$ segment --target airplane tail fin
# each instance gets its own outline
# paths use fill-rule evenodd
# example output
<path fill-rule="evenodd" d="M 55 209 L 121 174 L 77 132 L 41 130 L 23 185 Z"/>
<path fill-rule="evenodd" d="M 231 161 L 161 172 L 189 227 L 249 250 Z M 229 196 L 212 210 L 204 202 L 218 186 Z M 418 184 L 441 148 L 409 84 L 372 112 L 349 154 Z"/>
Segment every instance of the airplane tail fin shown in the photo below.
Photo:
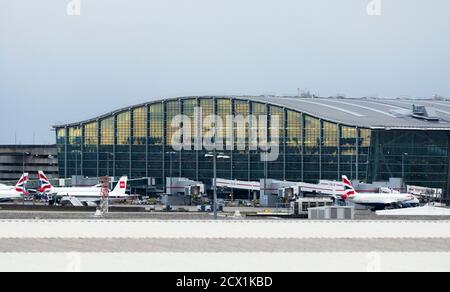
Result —
<path fill-rule="evenodd" d="M 28 173 L 24 173 L 19 180 L 15 186 L 15 189 L 16 191 L 25 195 L 28 195 L 28 193 L 26 190 L 26 185 L 29 179 L 29 175 Z"/>
<path fill-rule="evenodd" d="M 49 180 L 46 176 L 43 171 L 39 171 L 38 174 L 40 182 L 40 188 L 37 190 L 41 193 L 43 193 L 53 188 L 53 187 Z"/>
<path fill-rule="evenodd" d="M 112 192 L 113 193 L 117 195 L 125 195 L 126 193 L 128 178 L 127 176 L 122 176 L 119 181 L 115 187 Z"/>
<path fill-rule="evenodd" d="M 357 193 L 352 185 L 351 181 L 347 178 L 349 177 L 345 176 L 346 175 L 342 176 L 342 182 L 344 183 L 345 187 L 345 191 L 343 195 L 340 197 L 345 200 L 346 200 L 352 197 L 356 196 Z"/>

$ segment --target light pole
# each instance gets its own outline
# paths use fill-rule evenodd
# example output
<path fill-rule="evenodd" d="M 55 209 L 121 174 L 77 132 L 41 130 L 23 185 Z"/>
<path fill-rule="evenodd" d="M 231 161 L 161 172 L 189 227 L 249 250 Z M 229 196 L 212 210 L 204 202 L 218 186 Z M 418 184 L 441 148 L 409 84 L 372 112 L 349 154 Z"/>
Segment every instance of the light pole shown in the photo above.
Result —
<path fill-rule="evenodd" d="M 173 154 L 177 154 L 176 152 L 172 151 L 168 152 L 165 153 L 170 155 L 170 176 L 172 179 L 173 173 L 172 156 Z"/>
<path fill-rule="evenodd" d="M 78 155 L 81 155 L 82 153 L 82 151 L 78 150 L 74 150 L 73 152 L 75 155 L 75 176 L 78 176 Z"/>
<path fill-rule="evenodd" d="M 22 173 L 25 173 L 25 156 L 28 156 L 32 154 L 29 152 L 23 152 L 22 155 Z"/>
<path fill-rule="evenodd" d="M 408 153 L 403 153 L 402 156 L 402 182 L 404 187 L 406 186 L 405 179 L 405 157 L 409 155 Z"/>
<path fill-rule="evenodd" d="M 109 186 L 110 182 L 114 179 L 114 177 L 111 181 L 110 176 L 110 157 L 112 157 L 114 161 L 114 153 L 112 152 L 107 152 L 107 170 L 108 184 Z"/>
<path fill-rule="evenodd" d="M 353 180 L 353 155 L 350 155 L 350 166 L 351 176 L 351 180 Z"/>
<path fill-rule="evenodd" d="M 22 152 L 22 173 L 24 174 L 26 172 L 25 165 L 25 156 L 29 156 L 32 154 L 29 152 Z M 23 205 L 25 205 L 25 192 L 23 195 Z M 24 184 L 24 191 L 26 187 Z"/>
<path fill-rule="evenodd" d="M 170 181 L 169 183 L 170 191 L 172 191 L 173 182 L 172 178 L 173 176 L 172 155 L 177 153 L 173 151 L 169 151 L 165 153 L 168 154 L 170 158 L 169 157 L 170 168 L 169 166 L 170 170 Z M 166 185 L 167 184 L 167 180 L 165 176 Z"/>
<path fill-rule="evenodd" d="M 213 205 L 214 219 L 216 220 L 218 219 L 217 208 L 217 159 L 230 159 L 230 156 L 224 155 L 225 154 L 220 154 L 218 155 L 214 149 L 214 153 L 209 153 L 204 156 L 207 158 L 213 158 L 213 171 L 214 175 L 213 182 Z"/>

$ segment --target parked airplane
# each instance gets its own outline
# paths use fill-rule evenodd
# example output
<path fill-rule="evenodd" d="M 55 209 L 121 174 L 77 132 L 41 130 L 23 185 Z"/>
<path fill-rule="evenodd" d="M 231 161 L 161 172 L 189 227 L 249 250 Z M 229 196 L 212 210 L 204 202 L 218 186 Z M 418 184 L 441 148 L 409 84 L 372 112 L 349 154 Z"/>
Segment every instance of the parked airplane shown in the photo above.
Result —
<path fill-rule="evenodd" d="M 54 201 L 70 201 L 73 205 L 96 206 L 100 203 L 102 197 L 101 186 L 97 185 L 92 187 L 54 187 L 45 175 L 43 171 L 38 172 L 41 187 L 37 190 L 41 193 L 45 193 L 51 196 Z M 123 176 L 119 181 L 114 189 L 109 192 L 109 200 L 123 200 L 129 197 L 126 193 L 128 178 L 129 177 Z"/>
<path fill-rule="evenodd" d="M 346 176 L 342 176 L 342 180 L 345 186 L 345 193 L 340 197 L 344 200 L 348 200 L 353 203 L 366 206 L 372 208 L 372 210 L 382 210 L 388 208 L 404 208 L 411 207 L 419 205 L 419 200 L 414 196 L 410 194 L 392 193 L 357 193 L 353 187 L 350 180 Z"/>
<path fill-rule="evenodd" d="M 0 199 L 1 201 L 8 200 L 14 200 L 22 198 L 26 195 L 28 195 L 28 193 L 26 189 L 26 185 L 28 181 L 29 177 L 28 173 L 24 173 L 15 186 L 0 185 Z"/>

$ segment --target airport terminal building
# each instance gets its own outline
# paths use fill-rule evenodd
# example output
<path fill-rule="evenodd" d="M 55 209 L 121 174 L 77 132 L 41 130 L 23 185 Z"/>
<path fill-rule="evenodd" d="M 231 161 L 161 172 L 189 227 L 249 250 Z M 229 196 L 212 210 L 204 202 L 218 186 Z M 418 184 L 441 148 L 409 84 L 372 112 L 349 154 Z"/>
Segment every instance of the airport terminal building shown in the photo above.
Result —
<path fill-rule="evenodd" d="M 127 175 L 132 178 L 152 177 L 161 189 L 166 177 L 184 177 L 209 184 L 213 176 L 213 162 L 205 148 L 174 151 L 174 135 L 185 121 L 174 122 L 175 117 L 182 115 L 193 120 L 214 114 L 218 117 L 237 116 L 267 116 L 267 123 L 256 122 L 250 118 L 244 123 L 217 123 L 217 137 L 226 145 L 233 144 L 232 149 L 226 147 L 222 152 L 226 158 L 217 161 L 217 174 L 218 178 L 256 181 L 265 178 L 293 181 L 316 182 L 321 179 L 339 180 L 342 175 L 365 182 L 388 180 L 392 178 L 403 178 L 407 184 L 444 189 L 444 193 L 449 194 L 450 101 L 438 100 L 414 100 L 311 98 L 287 97 L 214 96 L 210 97 L 186 97 L 160 100 L 125 108 L 85 121 L 55 126 L 58 151 L 60 177 L 80 175 L 91 177 Z M 268 141 L 279 141 L 279 154 L 275 161 L 261 161 L 261 150 L 252 148 L 253 142 L 261 140 L 264 134 Z M 206 135 L 216 123 L 193 123 L 191 138 Z M 276 115 L 280 122 L 274 125 L 271 121 Z M 186 138 L 180 133 L 180 141 Z"/>

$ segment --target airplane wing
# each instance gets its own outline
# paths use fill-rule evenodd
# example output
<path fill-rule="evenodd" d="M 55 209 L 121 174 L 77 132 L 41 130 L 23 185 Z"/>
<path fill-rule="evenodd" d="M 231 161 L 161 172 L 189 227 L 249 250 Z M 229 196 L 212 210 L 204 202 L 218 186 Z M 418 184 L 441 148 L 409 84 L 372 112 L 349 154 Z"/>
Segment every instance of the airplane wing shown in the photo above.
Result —
<path fill-rule="evenodd" d="M 61 198 L 61 202 L 70 202 L 71 205 L 74 206 L 82 207 L 83 206 L 93 207 L 97 207 L 100 202 L 100 200 L 96 198 L 80 198 L 73 196 L 64 196 Z"/>

